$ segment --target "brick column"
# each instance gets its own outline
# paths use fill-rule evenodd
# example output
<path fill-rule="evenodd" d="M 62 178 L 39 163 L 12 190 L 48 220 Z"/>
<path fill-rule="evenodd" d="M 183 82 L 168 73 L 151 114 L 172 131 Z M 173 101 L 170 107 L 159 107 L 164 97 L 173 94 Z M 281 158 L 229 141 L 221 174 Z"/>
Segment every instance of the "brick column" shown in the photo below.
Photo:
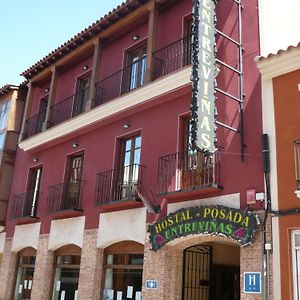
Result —
<path fill-rule="evenodd" d="M 152 299 L 161 300 L 168 299 L 177 300 L 181 300 L 182 272 L 183 255 L 183 251 L 174 247 L 170 247 L 166 246 L 158 251 L 154 251 L 150 250 L 150 245 L 148 241 L 145 246 L 143 275 L 142 296 L 142 300 L 154 300 Z M 149 290 L 145 288 L 146 281 L 146 280 L 158 280 L 158 290 Z"/>
<path fill-rule="evenodd" d="M 83 300 L 95 299 L 99 299 L 100 295 L 100 289 L 102 276 L 103 256 L 103 250 L 97 249 L 97 230 L 86 230 L 84 233 L 84 238 L 81 259 L 79 279 L 78 294 L 78 299 Z"/>
<path fill-rule="evenodd" d="M 48 250 L 48 246 L 49 234 L 45 235 L 40 235 L 39 240 L 37 252 L 35 268 L 34 273 L 32 290 L 31 295 L 31 300 L 49 299 L 52 292 L 51 287 L 53 275 L 53 260 L 54 252 Z"/>
<path fill-rule="evenodd" d="M 5 239 L 6 240 L 0 268 L 0 299 L 3 300 L 10 300 L 12 297 L 14 290 L 15 274 L 17 258 L 17 253 L 11 252 L 12 242 L 12 238 Z"/>

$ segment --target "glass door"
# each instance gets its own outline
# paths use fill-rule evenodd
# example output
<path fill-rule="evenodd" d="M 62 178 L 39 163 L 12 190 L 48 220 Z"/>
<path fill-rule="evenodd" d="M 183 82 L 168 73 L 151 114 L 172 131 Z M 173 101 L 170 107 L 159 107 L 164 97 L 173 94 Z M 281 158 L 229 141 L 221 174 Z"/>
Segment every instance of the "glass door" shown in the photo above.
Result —
<path fill-rule="evenodd" d="M 77 92 L 75 96 L 73 110 L 73 116 L 79 115 L 80 114 L 85 111 L 85 107 L 89 97 L 90 77 L 91 76 L 87 76 L 78 80 L 77 85 Z"/>

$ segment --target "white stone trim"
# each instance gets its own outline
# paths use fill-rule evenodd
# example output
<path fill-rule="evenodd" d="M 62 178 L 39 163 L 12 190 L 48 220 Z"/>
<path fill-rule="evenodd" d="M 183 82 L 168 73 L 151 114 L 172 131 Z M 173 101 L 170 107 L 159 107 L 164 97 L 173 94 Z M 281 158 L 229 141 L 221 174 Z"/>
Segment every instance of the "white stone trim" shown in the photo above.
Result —
<path fill-rule="evenodd" d="M 268 58 L 263 58 L 258 60 L 257 64 L 260 71 L 264 80 L 270 79 L 296 70 L 300 69 L 300 47 L 295 47 L 288 50 L 283 51 L 275 55 Z"/>
<path fill-rule="evenodd" d="M 6 232 L 2 232 L 1 234 L 0 232 L 0 254 L 3 254 L 5 245 Z"/>
<path fill-rule="evenodd" d="M 165 77 L 163 79 L 159 79 L 147 85 L 104 104 L 58 125 L 19 143 L 20 148 L 26 151 L 33 149 L 41 145 L 62 137 L 103 120 L 113 115 L 117 114 L 130 108 L 152 100 L 157 97 L 190 83 L 191 68 L 187 66 L 187 68 Z"/>
<path fill-rule="evenodd" d="M 240 209 L 240 194 L 238 193 L 234 193 L 236 194 L 232 194 L 214 197 L 196 200 L 193 200 L 181 202 L 170 204 L 168 206 L 168 214 L 176 211 L 182 208 L 193 207 L 193 206 L 214 205 L 223 205 L 228 207 Z"/>
<path fill-rule="evenodd" d="M 12 252 L 18 252 L 23 249 L 27 247 L 31 247 L 37 250 L 39 238 L 40 230 L 41 223 L 39 221 L 38 223 L 19 225 L 15 226 L 15 229 L 12 244 Z"/>
<path fill-rule="evenodd" d="M 51 225 L 49 239 L 48 249 L 54 251 L 59 248 L 63 246 L 73 244 L 79 246 L 81 249 L 83 245 L 83 241 L 85 222 L 85 216 L 81 216 L 83 217 L 67 218 L 69 219 L 52 220 Z"/>
<path fill-rule="evenodd" d="M 274 217 L 273 219 L 272 217 L 272 226 L 273 254 L 273 294 L 274 300 L 281 300 L 281 277 L 280 260 L 281 256 L 280 255 L 280 246 L 279 225 L 279 219 L 278 217 Z M 284 260 L 288 260 L 285 256 Z"/>
<path fill-rule="evenodd" d="M 277 166 L 276 130 L 274 106 L 273 77 L 275 77 L 294 70 L 294 66 L 297 70 L 300 66 L 300 50 L 296 51 L 293 49 L 257 63 L 262 73 L 262 102 L 263 124 L 263 132 L 268 134 L 270 150 L 270 167 L 271 171 L 270 176 L 270 183 L 272 199 L 272 210 L 278 210 L 278 189 Z M 279 239 L 279 222 L 278 218 L 273 218 L 272 234 L 273 246 L 273 276 L 274 296 L 274 300 L 278 300 L 281 299 L 281 277 L 280 260 L 281 262 Z M 296 64 L 294 61 L 298 60 Z"/>
<path fill-rule="evenodd" d="M 99 223 L 99 227 L 97 243 L 97 248 L 105 248 L 115 243 L 128 240 L 137 242 L 145 245 L 146 233 L 146 208 L 138 208 L 136 209 L 132 209 L 114 212 L 100 213 Z"/>

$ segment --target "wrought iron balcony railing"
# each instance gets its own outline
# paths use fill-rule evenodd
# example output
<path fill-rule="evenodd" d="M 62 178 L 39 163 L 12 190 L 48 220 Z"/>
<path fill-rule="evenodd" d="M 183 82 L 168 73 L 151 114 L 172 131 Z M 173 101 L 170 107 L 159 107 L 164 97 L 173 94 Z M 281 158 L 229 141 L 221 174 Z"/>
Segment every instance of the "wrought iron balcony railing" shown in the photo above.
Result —
<path fill-rule="evenodd" d="M 26 120 L 24 130 L 22 140 L 26 139 L 42 131 L 43 127 L 43 124 L 45 120 L 45 116 L 46 112 L 42 112 L 38 114 L 37 114 L 30 118 Z"/>
<path fill-rule="evenodd" d="M 125 200 L 140 200 L 136 192 L 136 189 L 140 190 L 142 186 L 142 182 L 143 174 L 145 168 L 146 167 L 138 164 L 133 164 L 128 166 L 123 167 L 117 170 L 111 170 L 103 172 L 97 174 L 96 200 L 95 203 L 97 205 L 102 205 L 114 203 Z"/>
<path fill-rule="evenodd" d="M 189 35 L 172 43 L 158 50 L 153 53 L 153 58 L 154 63 L 153 70 L 153 80 L 164 76 L 174 72 L 190 64 L 191 64 L 191 35 Z"/>
<path fill-rule="evenodd" d="M 10 211 L 10 217 L 11 219 L 15 219 L 29 217 L 36 217 L 39 193 L 33 191 L 29 191 L 24 193 L 12 196 L 12 205 Z"/>
<path fill-rule="evenodd" d="M 111 75 L 96 83 L 96 94 L 94 106 L 97 106 L 105 103 L 126 93 L 144 85 L 144 82 L 146 70 L 146 57 L 143 57 L 119 71 Z"/>
<path fill-rule="evenodd" d="M 78 180 L 74 181 L 70 181 L 55 185 L 49 187 L 48 193 L 47 204 L 47 212 L 52 213 L 64 211 L 69 210 L 81 211 L 82 209 L 81 203 L 81 199 L 83 184 L 83 180 Z"/>
<path fill-rule="evenodd" d="M 84 89 L 77 93 L 68 97 L 57 103 L 51 106 L 51 118 L 49 123 L 49 127 L 54 126 L 82 113 L 86 110 L 86 106 L 88 99 L 89 91 L 89 87 L 85 89 Z"/>
<path fill-rule="evenodd" d="M 95 84 L 96 92 L 94 102 L 91 106 L 96 107 L 120 96 L 130 91 L 137 89 L 145 84 L 147 57 L 143 56 L 142 58 L 129 65 L 117 72 L 101 80 Z M 191 36 L 189 35 L 170 44 L 158 50 L 153 53 L 153 64 L 151 79 L 154 80 L 162 77 L 183 68 L 191 63 Z M 75 94 L 68 97 L 59 102 L 52 105 L 51 110 L 50 119 L 48 123 L 48 127 L 54 126 L 63 122 L 75 116 L 80 114 L 86 110 L 86 106 L 89 95 L 89 87 Z M 27 120 L 25 126 L 23 140 L 34 135 L 42 130 L 43 123 L 45 118 L 45 114 L 39 114 Z"/>
<path fill-rule="evenodd" d="M 215 154 L 207 156 L 200 152 L 193 153 L 176 153 L 159 158 L 158 167 L 158 194 L 165 194 L 174 192 L 201 189 L 211 187 L 218 187 L 219 183 L 219 165 L 217 151 Z"/>

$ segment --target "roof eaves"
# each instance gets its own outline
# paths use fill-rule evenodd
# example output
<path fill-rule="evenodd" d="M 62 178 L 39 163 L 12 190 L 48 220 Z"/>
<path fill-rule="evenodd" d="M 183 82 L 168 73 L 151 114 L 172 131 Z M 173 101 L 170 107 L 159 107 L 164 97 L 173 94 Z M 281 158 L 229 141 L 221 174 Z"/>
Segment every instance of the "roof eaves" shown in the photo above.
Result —
<path fill-rule="evenodd" d="M 109 27 L 110 26 L 136 9 L 148 1 L 149 0 L 128 0 L 124 2 L 92 24 L 54 50 L 24 71 L 20 75 L 25 77 L 27 79 L 31 78 L 45 69 L 66 55 L 78 47 L 86 41 L 90 39 Z"/>

